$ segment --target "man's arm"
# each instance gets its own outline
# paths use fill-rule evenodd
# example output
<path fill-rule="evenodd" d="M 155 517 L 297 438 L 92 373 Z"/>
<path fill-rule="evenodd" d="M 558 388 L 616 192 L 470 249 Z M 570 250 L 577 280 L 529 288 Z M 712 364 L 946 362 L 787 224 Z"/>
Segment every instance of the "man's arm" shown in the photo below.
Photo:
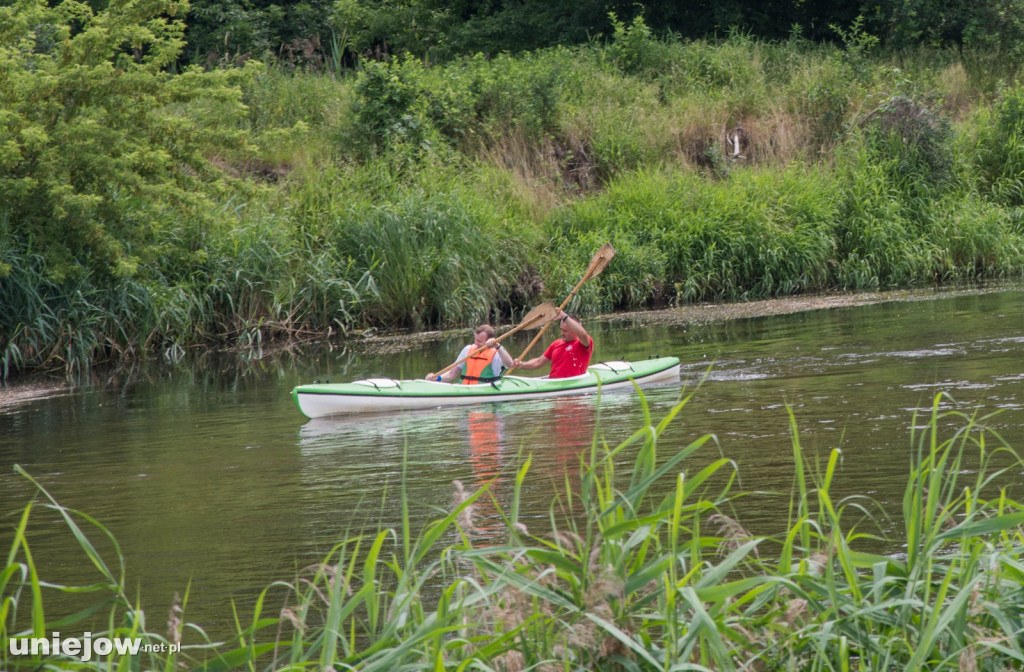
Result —
<path fill-rule="evenodd" d="M 495 339 L 492 338 L 485 344 L 491 347 L 497 348 L 496 357 L 506 369 L 512 368 L 514 364 L 513 358 L 506 348 L 499 343 L 495 343 Z"/>
<path fill-rule="evenodd" d="M 449 383 L 461 376 L 462 371 L 465 367 L 464 362 L 442 374 L 441 374 L 439 382 Z M 461 360 L 467 357 L 472 350 L 472 346 L 465 346 L 455 361 Z M 437 380 L 438 376 L 428 376 L 427 379 L 432 380 Z"/>
<path fill-rule="evenodd" d="M 579 321 L 572 317 L 566 316 L 563 322 L 567 329 L 575 334 L 583 345 L 589 349 L 593 344 L 592 340 L 588 333 Z"/>
<path fill-rule="evenodd" d="M 515 364 L 515 368 L 528 370 L 537 369 L 548 364 L 552 361 L 543 355 L 531 359 L 523 361 L 517 361 Z"/>

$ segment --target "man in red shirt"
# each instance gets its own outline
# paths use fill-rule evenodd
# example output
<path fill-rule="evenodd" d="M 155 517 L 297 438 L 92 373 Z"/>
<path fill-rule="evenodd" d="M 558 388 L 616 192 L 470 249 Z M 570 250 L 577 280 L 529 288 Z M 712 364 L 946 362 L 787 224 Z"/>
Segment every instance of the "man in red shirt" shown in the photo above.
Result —
<path fill-rule="evenodd" d="M 593 340 L 577 319 L 560 310 L 554 319 L 560 323 L 561 338 L 553 342 L 542 355 L 525 361 L 516 360 L 513 368 L 531 370 L 551 364 L 550 378 L 565 378 L 586 373 L 593 351 Z"/>

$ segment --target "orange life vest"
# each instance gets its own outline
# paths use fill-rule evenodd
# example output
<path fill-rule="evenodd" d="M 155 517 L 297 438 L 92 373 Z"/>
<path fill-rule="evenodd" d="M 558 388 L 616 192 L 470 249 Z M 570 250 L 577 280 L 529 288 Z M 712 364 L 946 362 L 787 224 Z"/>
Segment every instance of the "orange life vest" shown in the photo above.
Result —
<path fill-rule="evenodd" d="M 462 384 L 476 384 L 480 382 L 491 382 L 499 379 L 489 374 L 483 375 L 484 371 L 490 367 L 498 351 L 493 348 L 487 347 L 479 352 L 470 355 L 465 362 L 465 370 L 462 376 Z M 475 351 L 477 346 L 473 346 Z"/>

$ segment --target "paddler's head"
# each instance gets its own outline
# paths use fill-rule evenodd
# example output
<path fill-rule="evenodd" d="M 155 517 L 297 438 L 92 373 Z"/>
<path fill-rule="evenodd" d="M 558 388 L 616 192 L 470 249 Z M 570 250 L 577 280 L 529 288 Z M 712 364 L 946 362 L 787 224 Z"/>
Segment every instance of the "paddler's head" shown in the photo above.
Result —
<path fill-rule="evenodd" d="M 487 340 L 495 336 L 495 330 L 491 325 L 483 324 L 476 328 L 474 335 L 474 343 L 477 347 L 481 347 L 485 344 Z"/>

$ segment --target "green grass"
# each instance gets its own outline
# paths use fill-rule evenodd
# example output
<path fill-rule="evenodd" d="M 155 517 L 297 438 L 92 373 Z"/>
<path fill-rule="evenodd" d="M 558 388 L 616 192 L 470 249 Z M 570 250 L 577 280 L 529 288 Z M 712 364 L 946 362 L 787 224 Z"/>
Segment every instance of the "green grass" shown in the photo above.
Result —
<path fill-rule="evenodd" d="M 1024 582 L 1024 509 L 1004 486 L 1022 466 L 1021 457 L 985 426 L 986 418 L 948 410 L 941 394 L 925 416 L 912 422 L 906 489 L 896 522 L 887 520 L 879 504 L 860 494 L 837 499 L 831 485 L 841 467 L 838 448 L 820 465 L 801 450 L 797 418 L 790 412 L 794 479 L 789 493 L 778 493 L 790 516 L 776 535 L 754 536 L 729 511 L 739 492 L 737 464 L 716 451 L 713 435 L 698 436 L 686 446 L 664 444 L 663 430 L 685 411 L 686 399 L 659 420 L 645 411 L 644 425 L 619 445 L 606 445 L 598 430 L 576 478 L 569 478 L 552 503 L 548 527 L 533 518 L 528 529 L 520 515 L 520 494 L 531 465 L 527 455 L 514 475 L 510 501 L 495 501 L 487 487 L 469 493 L 457 482 L 451 510 L 417 531 L 403 490 L 400 526 L 346 535 L 322 561 L 264 590 L 251 613 L 235 613 L 237 635 L 228 642 L 211 642 L 199 627 L 185 623 L 188 596 L 175 607 L 168 636 L 146 626 L 160 620 L 125 596 L 123 564 L 116 541 L 98 521 L 62 506 L 36 482 L 40 496 L 23 509 L 0 581 L 0 663 L 7 669 L 135 670 L 140 662 L 114 655 L 85 664 L 60 657 L 16 657 L 9 654 L 10 638 L 91 628 L 94 636 L 138 636 L 151 643 L 182 642 L 182 653 L 140 661 L 146 669 L 249 670 L 776 670 L 1013 670 L 1024 662 L 1022 591 Z M 94 608 L 74 615 L 56 615 L 44 607 L 50 593 L 83 589 L 49 584 L 37 574 L 27 539 L 40 506 L 59 515 L 97 573 Z M 476 530 L 475 510 L 487 497 L 504 533 L 495 536 L 493 513 L 484 536 Z"/>
<path fill-rule="evenodd" d="M 87 371 L 91 366 L 208 347 L 257 348 L 271 340 L 344 334 L 353 329 L 438 328 L 512 319 L 544 300 L 562 301 L 599 245 L 609 242 L 619 251 L 611 267 L 583 290 L 573 310 L 583 314 L 705 301 L 755 299 L 817 291 L 868 290 L 1009 277 L 1024 273 L 1021 158 L 1024 111 L 1018 69 L 987 54 L 923 50 L 896 54 L 872 53 L 854 42 L 843 49 L 793 39 L 767 44 L 739 34 L 715 42 L 658 40 L 640 23 L 620 26 L 612 42 L 509 56 L 461 58 L 440 66 L 409 59 L 374 65 L 343 75 L 290 71 L 253 62 L 229 71 L 185 73 L 160 85 L 218 92 L 217 96 L 167 104 L 157 137 L 180 125 L 197 130 L 175 179 L 195 189 L 188 200 L 153 187 L 145 193 L 64 194 L 71 201 L 103 202 L 110 221 L 93 222 L 104 249 L 42 249 L 30 221 L 17 219 L 42 207 L 20 178 L 7 186 L 13 209 L 0 209 L 0 351 L 3 380 L 37 370 Z"/>

